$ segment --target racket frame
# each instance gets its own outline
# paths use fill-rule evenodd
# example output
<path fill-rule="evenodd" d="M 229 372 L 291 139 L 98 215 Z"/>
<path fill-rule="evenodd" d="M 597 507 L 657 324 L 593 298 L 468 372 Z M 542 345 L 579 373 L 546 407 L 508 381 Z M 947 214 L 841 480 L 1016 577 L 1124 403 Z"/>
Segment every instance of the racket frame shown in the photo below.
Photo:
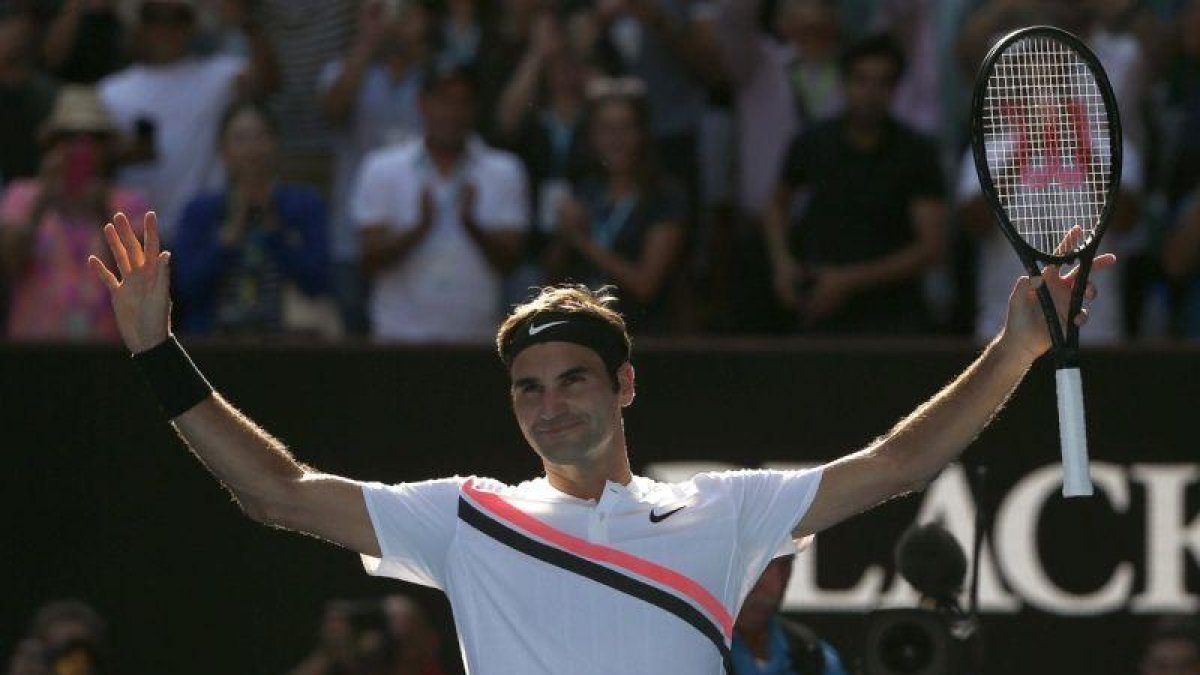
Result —
<path fill-rule="evenodd" d="M 1078 345 L 1078 327 L 1073 320 L 1080 310 L 1091 266 L 1114 209 L 1120 183 L 1122 162 L 1122 131 L 1117 103 L 1107 76 L 1097 57 L 1085 43 L 1072 33 L 1052 26 L 1038 25 L 1015 30 L 999 40 L 987 54 L 977 74 L 972 100 L 972 147 L 977 174 L 983 193 L 999 222 L 1000 228 L 1013 247 L 1031 277 L 1040 276 L 1043 268 L 1038 265 L 1061 266 L 1079 260 L 1079 267 L 1067 314 L 1067 329 L 1064 333 L 1048 287 L 1043 283 L 1037 290 L 1038 298 L 1049 329 L 1056 368 L 1077 368 L 1079 364 Z M 1105 105 L 1110 131 L 1111 169 L 1105 189 L 1105 205 L 1091 240 L 1079 250 L 1061 255 L 1047 254 L 1028 244 L 1019 234 L 1008 217 L 995 189 L 984 142 L 984 126 L 983 111 L 990 77 L 1000 56 L 1017 40 L 1044 37 L 1063 43 L 1076 52 L 1089 68 Z"/>

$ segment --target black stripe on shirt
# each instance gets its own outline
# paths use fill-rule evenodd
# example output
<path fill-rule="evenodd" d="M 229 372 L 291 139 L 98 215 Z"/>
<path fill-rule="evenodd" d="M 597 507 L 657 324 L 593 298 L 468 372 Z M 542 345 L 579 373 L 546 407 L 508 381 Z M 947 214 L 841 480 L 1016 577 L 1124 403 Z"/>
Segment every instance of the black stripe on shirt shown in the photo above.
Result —
<path fill-rule="evenodd" d="M 531 538 L 495 520 L 460 496 L 458 514 L 460 519 L 491 538 L 520 552 L 562 569 L 579 575 L 656 606 L 674 615 L 694 627 L 714 644 L 721 655 L 725 671 L 729 675 L 733 674 L 730 650 L 726 644 L 720 628 L 693 606 L 680 598 L 659 588 L 574 554 Z"/>

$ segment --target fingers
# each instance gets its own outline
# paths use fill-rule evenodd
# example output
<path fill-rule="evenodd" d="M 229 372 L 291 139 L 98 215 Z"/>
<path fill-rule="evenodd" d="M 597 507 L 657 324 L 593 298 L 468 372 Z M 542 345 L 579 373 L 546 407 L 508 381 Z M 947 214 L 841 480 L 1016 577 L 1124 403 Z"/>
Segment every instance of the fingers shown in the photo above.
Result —
<path fill-rule="evenodd" d="M 110 291 L 115 291 L 119 288 L 120 283 L 115 276 L 105 265 L 100 259 L 93 255 L 87 259 L 88 265 L 99 277 L 104 284 L 108 287 Z"/>
<path fill-rule="evenodd" d="M 128 255 L 115 227 L 112 223 L 107 223 L 103 229 L 106 240 L 117 264 L 118 269 L 123 276 L 129 273 L 131 269 Z"/>
<path fill-rule="evenodd" d="M 157 217 L 155 211 L 148 211 L 143 218 L 143 230 L 145 246 L 145 260 L 158 260 L 160 249 L 160 244 L 157 223 Z"/>
<path fill-rule="evenodd" d="M 1108 253 L 1097 256 L 1093 261 L 1092 266 L 1093 270 L 1106 268 L 1115 264 L 1117 260 L 1116 255 L 1109 253 Z"/>
<path fill-rule="evenodd" d="M 1056 247 L 1054 251 L 1054 255 L 1060 256 L 1073 249 L 1073 243 L 1076 237 L 1076 234 L 1079 229 L 1078 226 L 1074 226 L 1068 231 Z"/>
<path fill-rule="evenodd" d="M 1076 316 L 1074 320 L 1075 325 L 1081 327 L 1087 323 L 1089 314 L 1089 310 L 1085 308 L 1081 308 L 1079 312 Z"/>
<path fill-rule="evenodd" d="M 114 224 L 122 242 L 126 248 L 129 261 L 133 267 L 140 267 L 144 264 L 145 260 L 141 244 L 137 239 L 132 227 L 127 217 L 122 213 L 117 213 L 114 217 Z"/>

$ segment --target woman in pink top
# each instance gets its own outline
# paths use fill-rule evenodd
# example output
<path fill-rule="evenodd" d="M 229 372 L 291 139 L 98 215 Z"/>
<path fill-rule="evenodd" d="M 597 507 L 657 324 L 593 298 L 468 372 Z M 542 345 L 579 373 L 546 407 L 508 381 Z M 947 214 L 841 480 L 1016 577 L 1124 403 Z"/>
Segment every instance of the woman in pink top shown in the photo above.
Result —
<path fill-rule="evenodd" d="M 0 261 L 10 292 L 8 318 L 4 332 L 10 339 L 29 340 L 87 339 L 116 340 L 118 336 L 105 287 L 86 267 L 87 255 L 109 256 L 101 238 L 101 227 L 113 211 L 143 213 L 148 203 L 136 193 L 112 186 L 110 180 L 115 144 L 114 126 L 90 87 L 68 86 L 61 89 L 44 132 L 47 147 L 38 178 L 10 182 L 0 199 Z"/>

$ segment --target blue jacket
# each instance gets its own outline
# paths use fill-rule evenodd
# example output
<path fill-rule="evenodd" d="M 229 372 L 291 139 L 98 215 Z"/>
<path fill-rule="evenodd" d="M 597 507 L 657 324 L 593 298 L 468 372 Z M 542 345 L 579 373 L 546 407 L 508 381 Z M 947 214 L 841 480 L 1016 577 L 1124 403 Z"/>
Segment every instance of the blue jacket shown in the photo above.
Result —
<path fill-rule="evenodd" d="M 186 333 L 202 334 L 212 332 L 219 287 L 222 277 L 242 253 L 237 249 L 222 246 L 217 235 L 225 220 L 229 195 L 225 192 L 199 194 L 187 204 L 177 227 L 172 249 L 173 291 L 185 308 L 180 330 Z M 271 203 L 281 228 L 265 237 L 266 247 L 285 277 L 307 295 L 316 295 L 327 291 L 330 262 L 327 241 L 327 210 L 325 202 L 316 190 L 302 185 L 278 184 L 272 192 Z"/>

